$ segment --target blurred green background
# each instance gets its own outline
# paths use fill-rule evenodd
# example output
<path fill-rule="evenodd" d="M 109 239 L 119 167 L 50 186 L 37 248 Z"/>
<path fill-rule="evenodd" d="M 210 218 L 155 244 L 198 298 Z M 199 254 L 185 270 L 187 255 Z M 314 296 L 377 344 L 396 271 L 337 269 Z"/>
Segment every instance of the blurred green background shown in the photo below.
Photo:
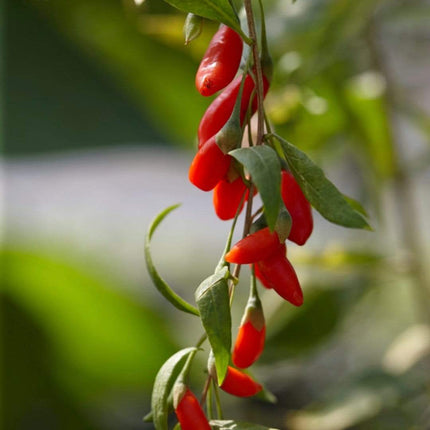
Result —
<path fill-rule="evenodd" d="M 131 0 L 5 0 L 2 5 L 3 149 L 3 199 L 1 321 L 1 429 L 124 429 L 153 428 L 141 420 L 148 411 L 152 384 L 158 368 L 176 350 L 194 343 L 201 332 L 194 319 L 171 308 L 153 289 L 143 263 L 143 238 L 150 219 L 165 206 L 181 201 L 184 205 L 167 219 L 154 237 L 154 259 L 162 274 L 180 294 L 192 301 L 194 288 L 210 273 L 219 256 L 230 225 L 213 216 L 210 195 L 194 190 L 187 181 L 187 169 L 193 154 L 199 120 L 209 102 L 194 89 L 194 73 L 217 24 L 205 20 L 202 36 L 188 46 L 183 45 L 182 27 L 185 16 L 159 0 L 147 0 L 139 7 Z M 427 227 L 430 207 L 430 55 L 430 2 L 426 0 L 296 0 L 264 0 L 275 73 L 265 107 L 278 132 L 308 153 L 342 191 L 360 200 L 370 215 L 374 232 L 349 231 L 330 224 L 315 214 L 315 232 L 304 249 L 291 245 L 288 252 L 304 287 L 305 305 L 294 310 L 269 291 L 261 292 L 269 329 L 266 349 L 254 372 L 278 398 L 277 404 L 223 397 L 226 416 L 292 430 L 393 429 L 430 429 L 430 347 L 430 231 Z M 234 328 L 238 325 L 247 294 L 247 275 L 244 271 L 234 308 Z M 202 366 L 193 373 L 193 388 L 201 388 L 205 355 L 201 354 Z"/>

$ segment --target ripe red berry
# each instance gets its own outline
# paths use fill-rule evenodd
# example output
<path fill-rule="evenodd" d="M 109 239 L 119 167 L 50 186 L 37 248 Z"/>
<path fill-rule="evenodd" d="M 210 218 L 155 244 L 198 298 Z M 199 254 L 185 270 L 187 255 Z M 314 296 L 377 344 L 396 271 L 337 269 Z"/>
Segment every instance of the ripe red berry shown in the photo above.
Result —
<path fill-rule="evenodd" d="M 256 265 L 259 271 L 255 274 L 267 288 L 272 288 L 283 298 L 296 306 L 301 306 L 303 303 L 303 295 L 300 284 L 295 271 L 293 267 L 286 257 L 284 253 L 277 251 L 268 258 L 260 261 Z"/>
<path fill-rule="evenodd" d="M 264 287 L 268 289 L 272 289 L 274 287 L 273 286 L 270 280 L 265 277 L 264 273 L 261 272 L 259 262 L 258 262 L 253 265 L 254 267 L 255 276 L 256 276 Z M 284 242 L 282 245 L 281 243 L 281 248 L 279 251 L 280 254 L 286 256 L 286 246 Z"/>
<path fill-rule="evenodd" d="M 213 203 L 216 214 L 222 220 L 228 220 L 234 218 L 240 206 L 240 210 L 242 210 L 245 199 L 243 197 L 247 189 L 245 184 L 239 175 L 236 179 L 230 182 L 227 177 L 222 179 L 215 187 L 213 197 Z"/>
<path fill-rule="evenodd" d="M 232 360 L 235 366 L 239 368 L 246 368 L 252 365 L 259 357 L 263 351 L 264 347 L 266 330 L 265 325 L 259 329 L 253 325 L 252 320 L 249 320 L 240 326 L 237 338 L 235 344 L 232 356 Z"/>
<path fill-rule="evenodd" d="M 223 382 L 221 385 L 221 389 L 230 394 L 240 397 L 248 397 L 253 396 L 262 390 L 262 386 L 251 378 L 250 376 L 241 371 L 230 366 L 228 366 L 227 373 Z"/>
<path fill-rule="evenodd" d="M 261 271 L 259 268 L 259 264 L 258 262 L 254 264 L 254 272 L 256 277 L 264 287 L 268 289 L 272 289 L 274 287 L 273 286 L 270 281 L 265 276 Z"/>
<path fill-rule="evenodd" d="M 189 169 L 189 179 L 192 184 L 204 191 L 212 190 L 225 175 L 230 167 L 231 160 L 231 156 L 222 152 L 215 140 L 215 135 L 200 148 L 195 156 Z"/>
<path fill-rule="evenodd" d="M 311 234 L 313 229 L 313 221 L 311 205 L 307 200 L 292 174 L 290 172 L 282 171 L 281 188 L 281 194 L 284 204 L 291 216 L 292 222 L 291 230 L 289 234 L 288 239 L 302 246 L 307 240 Z"/>
<path fill-rule="evenodd" d="M 184 386 L 183 390 L 184 392 L 179 395 L 179 398 L 176 403 L 175 411 L 182 430 L 210 430 L 211 428 L 205 415 L 196 397 L 189 389 Z"/>
<path fill-rule="evenodd" d="M 239 264 L 251 264 L 267 258 L 281 247 L 281 245 L 277 232 L 270 232 L 269 228 L 266 227 L 258 231 L 247 236 L 235 244 L 225 256 L 227 262 Z"/>
<path fill-rule="evenodd" d="M 240 75 L 230 83 L 214 100 L 207 109 L 200 122 L 198 132 L 199 148 L 220 130 L 231 116 L 239 91 L 242 78 Z M 255 85 L 253 78 L 249 75 L 246 75 L 242 96 L 240 112 L 240 121 L 242 126 L 248 108 L 251 97 L 254 93 L 251 109 L 254 114 L 258 106 L 254 91 Z M 264 96 L 267 92 L 269 87 L 269 81 L 263 76 L 264 90 Z"/>
<path fill-rule="evenodd" d="M 229 27 L 222 24 L 213 37 L 204 55 L 197 72 L 195 81 L 197 90 L 204 96 L 209 96 L 222 89 L 232 81 L 236 74 L 239 67 L 243 48 L 243 42 L 239 35 Z"/>

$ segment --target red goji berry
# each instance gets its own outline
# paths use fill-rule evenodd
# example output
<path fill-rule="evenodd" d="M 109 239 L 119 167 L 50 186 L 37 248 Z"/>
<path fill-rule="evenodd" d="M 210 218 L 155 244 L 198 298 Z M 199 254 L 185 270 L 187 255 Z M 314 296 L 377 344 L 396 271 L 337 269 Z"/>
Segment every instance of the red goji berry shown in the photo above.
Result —
<path fill-rule="evenodd" d="M 235 366 L 239 368 L 246 368 L 252 365 L 259 357 L 263 351 L 264 347 L 266 330 L 265 325 L 260 329 L 259 329 L 253 325 L 252 320 L 249 320 L 241 325 L 236 340 L 232 356 L 232 360 Z"/>
<path fill-rule="evenodd" d="M 313 221 L 311 205 L 307 200 L 291 172 L 282 171 L 281 188 L 281 194 L 284 204 L 291 216 L 292 224 L 288 239 L 299 245 L 303 245 L 307 240 L 311 234 L 313 229 Z"/>
<path fill-rule="evenodd" d="M 300 284 L 295 271 L 292 265 L 283 253 L 278 251 L 273 254 L 268 258 L 257 262 L 256 266 L 258 267 L 258 275 L 256 274 L 265 286 L 272 288 L 283 298 L 296 306 L 301 306 L 303 303 L 303 295 Z"/>
<path fill-rule="evenodd" d="M 189 179 L 192 184 L 204 191 L 211 191 L 225 175 L 230 167 L 231 160 L 231 156 L 223 153 L 216 143 L 214 135 L 206 144 L 199 149 L 193 160 L 189 169 Z"/>
<path fill-rule="evenodd" d="M 258 262 L 254 264 L 254 272 L 256 277 L 264 287 L 268 289 L 272 289 L 273 287 L 270 281 L 265 276 L 261 271 L 259 268 L 259 266 Z"/>
<path fill-rule="evenodd" d="M 245 184 L 239 175 L 236 179 L 230 182 L 228 178 L 224 178 L 218 183 L 214 189 L 213 202 L 215 212 L 221 220 L 228 220 L 234 218 L 240 206 L 240 210 L 242 210 L 245 200 L 243 197 L 247 189 Z"/>
<path fill-rule="evenodd" d="M 240 75 L 230 83 L 215 99 L 208 107 L 199 124 L 198 132 L 199 148 L 222 128 L 230 117 L 236 100 L 238 95 L 242 78 Z M 240 121 L 242 126 L 248 108 L 251 97 L 254 93 L 251 109 L 253 114 L 257 109 L 258 103 L 254 92 L 255 84 L 253 79 L 250 75 L 246 75 L 242 96 L 240 112 Z M 264 96 L 267 92 L 269 87 L 269 81 L 263 76 L 264 90 Z"/>
<path fill-rule="evenodd" d="M 243 43 L 241 37 L 233 30 L 227 26 L 222 24 L 213 37 L 205 53 L 197 71 L 195 81 L 197 90 L 204 96 L 209 96 L 222 89 L 228 85 L 234 78 L 238 70 L 240 63 L 243 47 Z"/>
<path fill-rule="evenodd" d="M 270 232 L 269 228 L 266 227 L 247 236 L 235 244 L 225 256 L 227 262 L 239 264 L 251 264 L 267 258 L 281 247 L 281 245 L 277 232 Z"/>
<path fill-rule="evenodd" d="M 227 373 L 223 382 L 220 387 L 226 392 L 233 395 L 240 397 L 248 397 L 253 396 L 262 390 L 262 386 L 251 378 L 250 376 L 239 370 L 232 367 L 233 366 L 228 366 Z"/>
<path fill-rule="evenodd" d="M 254 271 L 255 275 L 260 282 L 265 288 L 269 289 L 273 289 L 273 286 L 270 280 L 265 277 L 264 273 L 262 273 L 259 267 L 259 262 L 258 262 L 253 265 L 254 267 Z M 283 243 L 279 252 L 282 255 L 286 256 L 286 247 L 285 243 Z"/>
<path fill-rule="evenodd" d="M 175 412 L 182 429 L 183 430 L 210 430 L 211 428 L 207 419 L 195 395 L 187 387 L 183 386 L 183 392 L 179 394 L 178 399 L 176 399 Z"/>

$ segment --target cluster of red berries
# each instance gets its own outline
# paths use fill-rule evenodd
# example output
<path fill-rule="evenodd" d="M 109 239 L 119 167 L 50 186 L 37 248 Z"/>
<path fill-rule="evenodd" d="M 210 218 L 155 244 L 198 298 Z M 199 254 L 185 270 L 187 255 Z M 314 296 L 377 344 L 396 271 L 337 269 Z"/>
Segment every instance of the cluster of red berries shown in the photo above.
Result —
<path fill-rule="evenodd" d="M 219 143 L 224 137 L 223 130 L 234 114 L 241 86 L 242 92 L 236 123 L 242 132 L 243 123 L 257 111 L 256 85 L 252 74 L 236 77 L 241 61 L 243 45 L 241 37 L 229 27 L 222 25 L 211 41 L 196 74 L 196 87 L 203 96 L 210 96 L 219 91 L 223 90 L 210 105 L 201 119 L 198 131 L 198 150 L 189 169 L 189 180 L 202 191 L 214 190 L 213 201 L 216 214 L 223 220 L 233 219 L 242 208 L 249 194 L 250 183 L 228 153 L 233 147 Z M 288 236 L 281 240 L 276 229 L 272 233 L 267 225 L 257 225 L 256 229 L 234 245 L 225 256 L 225 261 L 239 265 L 250 264 L 256 276 L 264 287 L 272 289 L 295 306 L 303 304 L 303 294 L 294 269 L 286 256 L 286 238 L 302 246 L 311 234 L 313 227 L 311 207 L 291 173 L 282 169 L 281 176 L 281 196 L 292 222 Z M 266 327 L 262 308 L 254 283 L 232 353 L 233 366 L 229 366 L 221 388 L 228 393 L 242 397 L 253 396 L 262 390 L 262 386 L 241 370 L 250 366 L 259 358 L 264 348 Z M 181 384 L 174 397 L 174 403 L 176 414 L 183 430 L 210 429 L 207 419 L 196 397 L 185 385 Z M 269 81 L 263 76 L 264 96 L 269 88 Z M 209 373 L 216 381 L 216 372 L 213 365 L 209 365 Z M 235 145 L 240 146 L 240 139 Z"/>
<path fill-rule="evenodd" d="M 242 55 L 243 45 L 242 39 L 234 30 L 222 24 L 212 39 L 196 74 L 196 87 L 203 96 L 209 96 L 219 91 L 223 90 L 213 101 L 207 109 L 200 122 L 198 130 L 198 151 L 193 160 L 189 170 L 189 180 L 197 187 L 204 191 L 214 190 L 213 197 L 213 202 L 216 213 L 220 219 L 225 220 L 234 218 L 239 208 L 244 202 L 243 195 L 247 190 L 247 186 L 228 153 L 223 152 L 219 141 L 223 139 L 222 130 L 231 117 L 238 97 L 243 76 L 235 77 L 238 71 Z M 253 114 L 257 109 L 257 101 L 255 93 L 255 81 L 248 73 L 244 80 L 239 112 L 239 128 L 243 125 L 248 113 Z M 268 90 L 269 84 L 268 80 L 264 77 L 264 93 Z M 226 152 L 236 148 L 227 145 Z"/>
<path fill-rule="evenodd" d="M 231 263 L 254 265 L 255 274 L 265 288 L 274 289 L 283 298 L 296 306 L 300 306 L 303 302 L 303 294 L 297 276 L 293 267 L 286 256 L 286 247 L 285 242 L 281 242 L 276 231 L 271 232 L 267 226 L 247 236 L 234 245 L 226 255 L 225 260 Z M 292 224 L 288 239 L 299 245 L 303 245 L 309 237 L 313 229 L 313 221 L 311 207 L 293 176 L 290 172 L 282 171 L 281 176 L 281 196 L 285 206 L 291 216 Z"/>

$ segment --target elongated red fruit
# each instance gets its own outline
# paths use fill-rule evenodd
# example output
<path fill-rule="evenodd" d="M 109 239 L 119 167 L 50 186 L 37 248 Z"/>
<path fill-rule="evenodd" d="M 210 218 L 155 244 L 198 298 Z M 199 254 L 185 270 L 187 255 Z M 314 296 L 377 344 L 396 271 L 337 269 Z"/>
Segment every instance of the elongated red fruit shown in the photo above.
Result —
<path fill-rule="evenodd" d="M 281 245 L 277 232 L 270 232 L 269 228 L 266 227 L 258 231 L 247 236 L 235 244 L 225 256 L 227 262 L 239 264 L 247 264 L 254 263 L 267 258 L 281 247 Z"/>
<path fill-rule="evenodd" d="M 211 191 L 217 184 L 226 174 L 229 168 L 231 161 L 231 156 L 223 153 L 216 143 L 214 135 L 206 144 L 199 149 L 193 160 L 189 169 L 189 178 L 190 182 L 203 191 Z"/>
<path fill-rule="evenodd" d="M 232 367 L 233 366 L 228 366 L 227 373 L 221 387 L 224 391 L 230 394 L 240 397 L 248 397 L 253 396 L 262 390 L 262 386 L 251 378 L 250 376 L 239 370 Z"/>
<path fill-rule="evenodd" d="M 303 303 L 303 295 L 300 284 L 295 271 L 293 267 L 284 254 L 280 252 L 276 252 L 268 258 L 257 263 L 259 271 L 264 280 L 263 285 L 267 284 L 268 286 L 272 288 L 283 298 L 296 306 L 301 306 Z"/>
<path fill-rule="evenodd" d="M 253 325 L 252 319 L 241 325 L 236 340 L 232 356 L 232 360 L 235 366 L 239 368 L 246 368 L 252 365 L 259 357 L 263 351 L 264 347 L 266 329 L 265 324 L 259 329 Z"/>
<path fill-rule="evenodd" d="M 243 197 L 247 189 L 245 184 L 239 175 L 236 179 L 231 182 L 226 178 L 222 179 L 215 187 L 213 195 L 213 203 L 216 214 L 222 220 L 228 220 L 234 218 L 240 206 L 240 210 L 242 210 L 245 200 Z"/>
<path fill-rule="evenodd" d="M 236 100 L 238 95 L 242 78 L 240 75 L 230 83 L 215 99 L 208 107 L 200 122 L 198 132 L 199 147 L 205 144 L 204 143 L 218 132 L 224 125 L 230 117 Z M 255 86 L 255 84 L 251 75 L 246 75 L 242 96 L 240 112 L 240 121 L 242 126 Z M 264 97 L 269 89 L 269 81 L 263 76 Z M 256 96 L 254 95 L 251 108 L 253 114 L 256 111 L 258 106 Z"/>
<path fill-rule="evenodd" d="M 311 234 L 313 229 L 313 221 L 311 205 L 307 200 L 292 174 L 290 172 L 282 171 L 281 188 L 281 194 L 284 204 L 291 216 L 292 224 L 288 239 L 299 245 L 303 245 L 307 240 Z"/>
<path fill-rule="evenodd" d="M 270 280 L 266 278 L 259 268 L 259 264 L 258 262 L 254 264 L 254 272 L 256 277 L 264 287 L 268 289 L 272 289 L 274 287 L 273 286 Z"/>
<path fill-rule="evenodd" d="M 182 395 L 176 406 L 175 411 L 182 430 L 210 430 L 211 428 L 207 419 L 195 395 L 191 392 L 189 388 L 186 388 L 185 392 Z"/>
<path fill-rule="evenodd" d="M 255 275 L 264 287 L 268 289 L 272 289 L 273 287 L 271 280 L 266 278 L 265 274 L 261 272 L 259 262 L 258 262 L 253 265 L 254 267 Z M 286 246 L 284 242 L 282 245 L 281 243 L 281 248 L 279 251 L 280 254 L 286 256 Z"/>
<path fill-rule="evenodd" d="M 213 37 L 202 59 L 197 72 L 195 81 L 197 90 L 204 96 L 209 96 L 222 89 L 228 85 L 234 78 L 238 70 L 240 63 L 243 47 L 243 43 L 241 37 L 233 30 L 227 26 L 222 24 Z"/>

